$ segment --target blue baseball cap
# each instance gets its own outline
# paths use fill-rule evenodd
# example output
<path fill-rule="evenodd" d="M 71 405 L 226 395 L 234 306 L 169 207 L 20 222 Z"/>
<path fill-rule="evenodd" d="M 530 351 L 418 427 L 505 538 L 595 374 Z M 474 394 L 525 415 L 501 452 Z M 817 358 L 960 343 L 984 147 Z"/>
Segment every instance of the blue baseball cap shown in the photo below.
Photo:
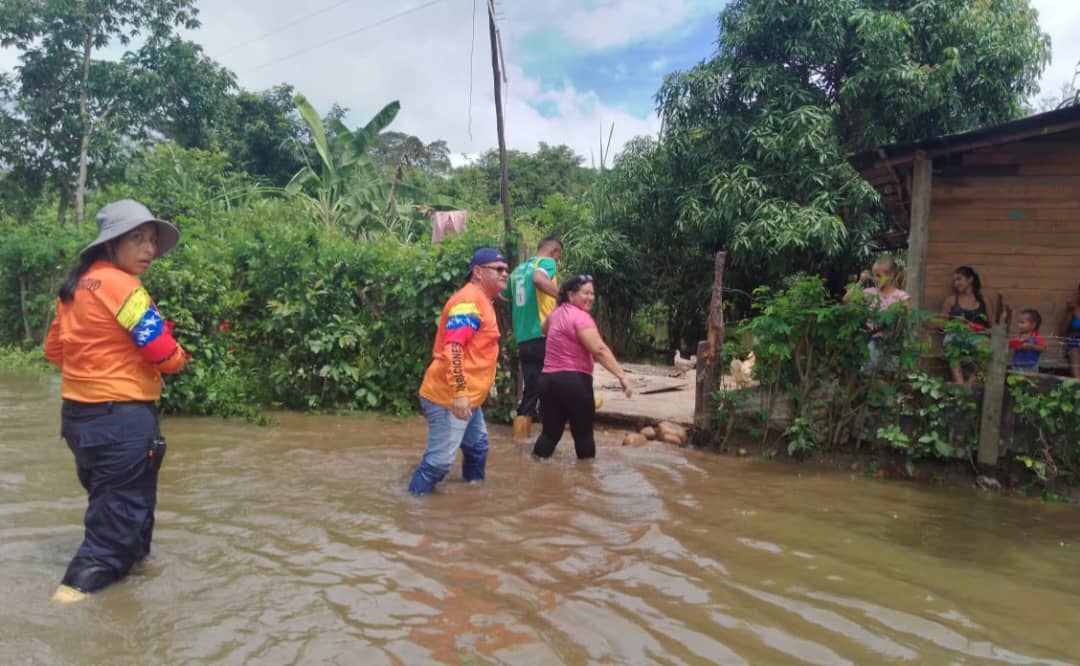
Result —
<path fill-rule="evenodd" d="M 499 262 L 508 263 L 501 253 L 497 250 L 493 248 L 481 248 L 475 251 L 468 271 L 464 277 L 464 282 L 470 282 L 474 267 Z"/>

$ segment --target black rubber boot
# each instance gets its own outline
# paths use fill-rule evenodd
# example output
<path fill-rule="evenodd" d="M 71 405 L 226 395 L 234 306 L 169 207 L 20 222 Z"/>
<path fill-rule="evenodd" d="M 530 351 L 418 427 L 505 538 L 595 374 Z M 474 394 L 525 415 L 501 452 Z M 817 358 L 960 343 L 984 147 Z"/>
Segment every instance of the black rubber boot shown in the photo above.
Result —
<path fill-rule="evenodd" d="M 82 592 L 89 593 L 95 592 L 119 580 L 122 576 L 110 567 L 95 562 L 83 560 L 72 560 L 61 583 Z"/>

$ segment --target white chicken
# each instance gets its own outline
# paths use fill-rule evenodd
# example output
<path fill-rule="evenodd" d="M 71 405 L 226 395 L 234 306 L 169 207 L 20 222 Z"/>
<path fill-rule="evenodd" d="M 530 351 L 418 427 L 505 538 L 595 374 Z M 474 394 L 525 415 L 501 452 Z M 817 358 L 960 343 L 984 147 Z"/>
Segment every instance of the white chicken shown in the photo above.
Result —
<path fill-rule="evenodd" d="M 696 355 L 691 355 L 689 359 L 682 358 L 680 352 L 677 348 L 674 354 L 673 364 L 676 370 L 675 377 L 682 377 L 690 370 L 696 368 L 697 360 Z"/>
<path fill-rule="evenodd" d="M 757 384 L 753 378 L 753 370 L 756 358 L 752 351 L 744 362 L 736 358 L 731 360 L 731 372 L 737 389 L 747 388 Z"/>

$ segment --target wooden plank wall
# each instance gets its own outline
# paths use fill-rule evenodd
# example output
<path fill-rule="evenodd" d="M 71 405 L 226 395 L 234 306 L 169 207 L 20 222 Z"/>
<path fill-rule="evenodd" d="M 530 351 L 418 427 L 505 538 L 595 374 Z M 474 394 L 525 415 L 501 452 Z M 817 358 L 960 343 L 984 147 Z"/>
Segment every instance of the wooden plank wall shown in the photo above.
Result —
<path fill-rule="evenodd" d="M 1004 145 L 968 153 L 953 159 L 934 175 L 924 300 L 924 309 L 936 311 L 950 291 L 953 272 L 959 265 L 969 265 L 979 272 L 988 303 L 998 291 L 1015 310 L 1032 306 L 1042 313 L 1045 333 L 1056 333 L 1055 325 L 1080 282 L 1080 131 L 1056 136 Z"/>

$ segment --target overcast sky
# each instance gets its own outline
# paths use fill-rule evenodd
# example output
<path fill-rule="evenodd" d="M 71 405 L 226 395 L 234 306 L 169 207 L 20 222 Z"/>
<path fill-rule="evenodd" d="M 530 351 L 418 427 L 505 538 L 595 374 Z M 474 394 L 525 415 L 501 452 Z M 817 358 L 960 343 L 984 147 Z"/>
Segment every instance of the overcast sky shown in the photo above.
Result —
<path fill-rule="evenodd" d="M 476 154 L 496 145 L 489 44 L 485 0 L 311 0 L 301 3 L 278 0 L 201 0 L 198 5 L 202 27 L 186 36 L 202 45 L 208 55 L 236 73 L 240 86 L 257 91 L 285 81 L 306 95 L 324 113 L 335 102 L 350 109 L 347 125 L 361 124 L 386 103 L 397 98 L 403 107 L 392 129 L 417 135 L 426 142 L 444 138 L 455 155 Z M 629 137 L 658 131 L 653 99 L 665 73 L 690 67 L 713 53 L 717 34 L 716 17 L 726 0 L 505 0 L 497 3 L 508 77 L 505 112 L 509 147 L 532 152 L 540 142 L 569 145 L 589 162 L 614 122 L 613 154 Z M 1080 54 L 1080 3 L 1076 0 L 1033 0 L 1043 29 L 1052 36 L 1053 60 L 1042 77 L 1043 94 L 1054 94 L 1073 77 Z M 15 65 L 14 54 L 0 50 L 0 71 Z"/>

